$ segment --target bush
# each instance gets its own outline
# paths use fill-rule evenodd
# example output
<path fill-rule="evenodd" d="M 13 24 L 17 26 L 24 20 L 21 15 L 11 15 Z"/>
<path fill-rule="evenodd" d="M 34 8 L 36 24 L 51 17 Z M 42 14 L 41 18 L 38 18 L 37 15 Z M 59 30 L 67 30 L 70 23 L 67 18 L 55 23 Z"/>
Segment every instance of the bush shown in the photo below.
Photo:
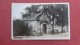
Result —
<path fill-rule="evenodd" d="M 26 26 L 23 21 L 19 20 L 13 20 L 13 35 L 16 36 L 22 36 L 27 35 L 25 36 L 31 35 L 31 29 Z"/>

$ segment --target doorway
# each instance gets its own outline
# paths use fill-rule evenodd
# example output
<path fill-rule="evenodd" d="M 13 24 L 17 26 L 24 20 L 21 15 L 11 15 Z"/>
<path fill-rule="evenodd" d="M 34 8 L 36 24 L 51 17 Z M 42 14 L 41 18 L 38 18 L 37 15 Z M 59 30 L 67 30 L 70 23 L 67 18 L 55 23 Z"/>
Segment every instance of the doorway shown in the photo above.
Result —
<path fill-rule="evenodd" d="M 43 33 L 47 34 L 46 33 L 47 28 L 46 24 L 43 24 Z"/>

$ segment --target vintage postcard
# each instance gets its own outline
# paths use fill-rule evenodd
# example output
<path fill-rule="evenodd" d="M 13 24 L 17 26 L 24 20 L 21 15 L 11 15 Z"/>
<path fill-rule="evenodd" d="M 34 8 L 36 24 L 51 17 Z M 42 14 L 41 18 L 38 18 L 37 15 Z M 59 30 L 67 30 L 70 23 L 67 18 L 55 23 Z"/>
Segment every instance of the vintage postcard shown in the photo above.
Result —
<path fill-rule="evenodd" d="M 12 3 L 11 14 L 11 39 L 14 40 L 70 40 L 70 14 L 69 3 Z"/>

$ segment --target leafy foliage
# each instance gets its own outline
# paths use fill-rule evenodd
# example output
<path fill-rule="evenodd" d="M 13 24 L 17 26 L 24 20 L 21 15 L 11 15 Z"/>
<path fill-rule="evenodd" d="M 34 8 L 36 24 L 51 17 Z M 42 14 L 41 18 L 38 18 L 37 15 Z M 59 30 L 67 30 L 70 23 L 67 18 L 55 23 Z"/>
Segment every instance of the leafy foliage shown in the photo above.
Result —
<path fill-rule="evenodd" d="M 52 20 L 53 22 L 55 17 L 57 20 L 56 25 L 60 26 L 63 25 L 64 26 L 68 24 L 68 6 L 65 4 L 58 4 L 52 5 L 53 4 L 49 5 L 33 5 L 30 7 L 26 7 L 25 10 L 29 12 L 25 12 L 27 13 L 22 15 L 25 16 L 26 15 L 27 16 L 34 15 L 31 13 L 35 13 L 36 15 L 42 12 L 45 13 L 47 14 L 45 15 L 52 16 L 51 22 Z"/>

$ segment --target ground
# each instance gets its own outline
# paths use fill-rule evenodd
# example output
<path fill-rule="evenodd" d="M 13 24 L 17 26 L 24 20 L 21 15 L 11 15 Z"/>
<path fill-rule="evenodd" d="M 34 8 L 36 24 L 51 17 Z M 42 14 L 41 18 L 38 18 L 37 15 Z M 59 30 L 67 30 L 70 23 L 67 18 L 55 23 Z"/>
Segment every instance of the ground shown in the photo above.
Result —
<path fill-rule="evenodd" d="M 30 40 L 67 40 L 68 39 L 69 41 L 70 37 L 69 32 L 65 33 L 55 34 L 45 34 L 42 36 L 27 36 L 29 37 L 24 36 L 23 39 Z"/>

